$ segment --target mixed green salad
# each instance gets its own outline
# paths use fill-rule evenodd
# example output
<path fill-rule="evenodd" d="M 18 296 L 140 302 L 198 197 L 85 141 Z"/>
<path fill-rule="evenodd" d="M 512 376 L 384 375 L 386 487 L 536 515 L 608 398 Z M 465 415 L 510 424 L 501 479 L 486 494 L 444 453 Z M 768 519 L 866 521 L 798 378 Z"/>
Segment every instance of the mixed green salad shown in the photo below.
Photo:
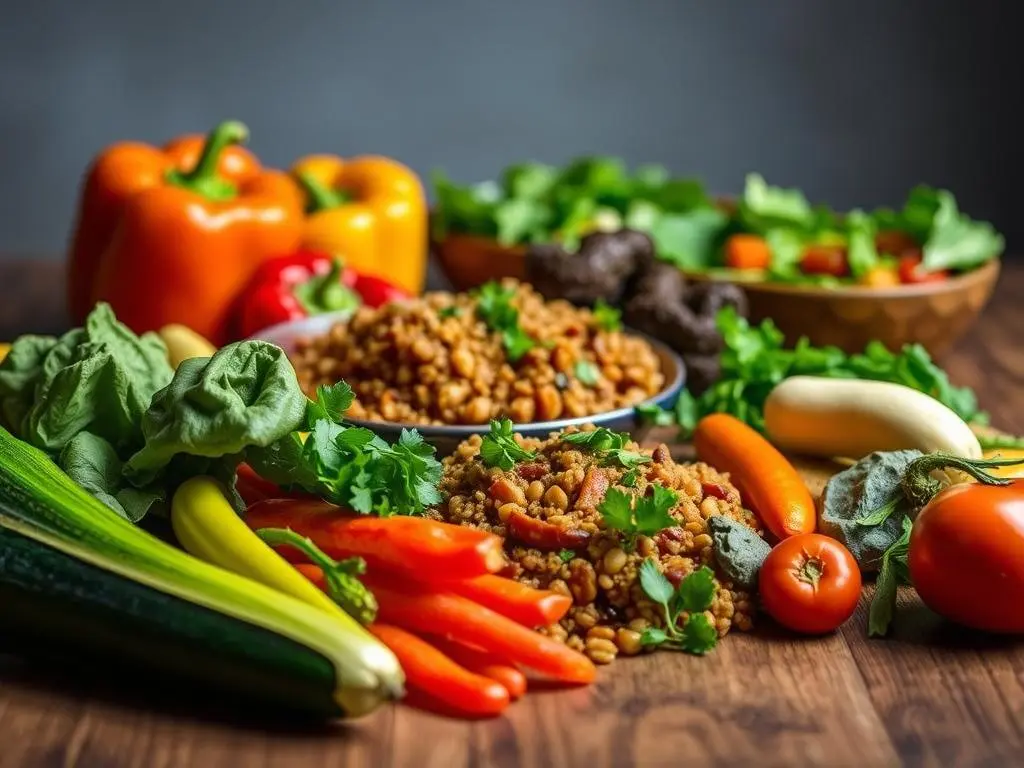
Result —
<path fill-rule="evenodd" d="M 901 208 L 840 213 L 825 206 L 811 204 L 801 191 L 771 186 L 759 174 L 748 175 L 741 197 L 728 204 L 709 195 L 699 180 L 674 178 L 662 166 L 648 165 L 631 170 L 619 158 L 583 157 L 561 168 L 539 163 L 524 163 L 507 167 L 498 180 L 469 185 L 457 184 L 438 171 L 433 178 L 436 202 L 433 227 L 435 239 L 457 232 L 493 238 L 506 245 L 560 242 L 569 252 L 577 248 L 582 237 L 592 231 L 640 230 L 650 235 L 659 258 L 690 272 L 728 271 L 735 278 L 829 285 L 858 283 L 877 287 L 944 280 L 954 274 L 973 270 L 1002 254 L 1005 239 L 988 223 L 973 220 L 961 211 L 951 192 L 924 186 L 914 187 Z"/>

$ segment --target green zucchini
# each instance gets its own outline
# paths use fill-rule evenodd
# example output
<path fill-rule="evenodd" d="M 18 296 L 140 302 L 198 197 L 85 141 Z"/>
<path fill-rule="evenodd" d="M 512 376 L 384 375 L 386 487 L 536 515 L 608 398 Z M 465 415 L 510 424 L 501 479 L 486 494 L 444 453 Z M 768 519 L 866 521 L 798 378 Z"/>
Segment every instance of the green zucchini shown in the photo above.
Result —
<path fill-rule="evenodd" d="M 132 661 L 174 671 L 215 688 L 265 700 L 286 709 L 299 710 L 325 717 L 361 715 L 402 694 L 403 675 L 393 655 L 364 629 L 255 582 L 200 561 L 154 537 L 119 516 L 78 486 L 42 453 L 0 428 L 0 624 L 16 627 L 21 632 L 102 654 L 119 654 Z"/>

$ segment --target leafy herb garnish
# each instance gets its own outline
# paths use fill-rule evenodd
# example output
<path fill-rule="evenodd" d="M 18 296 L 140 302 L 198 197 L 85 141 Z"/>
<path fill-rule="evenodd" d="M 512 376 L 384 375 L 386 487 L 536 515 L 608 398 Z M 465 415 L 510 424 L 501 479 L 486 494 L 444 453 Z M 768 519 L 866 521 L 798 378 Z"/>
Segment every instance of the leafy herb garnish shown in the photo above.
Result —
<path fill-rule="evenodd" d="M 619 481 L 619 484 L 625 487 L 634 487 L 637 485 L 639 478 L 639 469 L 634 468 L 623 474 Z"/>
<path fill-rule="evenodd" d="M 607 528 L 618 531 L 624 534 L 626 546 L 631 549 L 635 544 L 636 538 L 641 535 L 651 536 L 665 529 L 679 524 L 668 512 L 678 503 L 678 495 L 673 491 L 655 483 L 650 486 L 651 494 L 639 497 L 616 488 L 610 488 L 597 508 L 603 519 Z"/>
<path fill-rule="evenodd" d="M 463 312 L 462 308 L 457 305 L 449 305 L 438 310 L 438 316 L 443 319 L 460 317 Z"/>
<path fill-rule="evenodd" d="M 515 439 L 512 420 L 504 418 L 500 420 L 490 420 L 490 433 L 483 437 L 480 449 L 480 455 L 483 462 L 486 466 L 499 468 L 506 471 L 511 470 L 517 462 L 535 459 L 537 454 L 524 449 Z"/>
<path fill-rule="evenodd" d="M 617 463 L 625 468 L 630 469 L 651 461 L 651 457 L 639 452 L 631 451 L 625 449 L 631 438 L 627 433 L 616 433 L 604 427 L 600 427 L 592 431 L 584 431 L 572 433 L 563 433 L 560 438 L 566 442 L 587 448 L 609 463 Z"/>
<path fill-rule="evenodd" d="M 641 638 L 642 644 L 701 655 L 713 649 L 717 645 L 718 634 L 716 629 L 708 620 L 704 612 L 711 607 L 715 594 L 714 574 L 707 565 L 691 573 L 675 588 L 659 570 L 655 560 L 648 558 L 642 564 L 639 571 L 640 583 L 646 595 L 662 607 L 665 628 L 652 627 L 645 630 Z M 688 614 L 681 630 L 677 624 L 682 613 Z"/>
<path fill-rule="evenodd" d="M 599 328 L 607 332 L 613 332 L 621 329 L 621 311 L 608 304 L 602 299 L 598 299 L 593 310 L 593 317 Z"/>
<path fill-rule="evenodd" d="M 898 586 L 910 584 L 909 569 L 907 560 L 912 523 L 909 517 L 903 517 L 902 532 L 899 538 L 886 550 L 882 557 L 882 565 L 876 582 L 875 593 L 869 609 L 868 631 L 870 637 L 883 636 L 887 634 L 895 610 Z"/>
<path fill-rule="evenodd" d="M 564 563 L 568 563 L 575 558 L 576 554 L 573 550 L 565 549 L 561 549 L 558 554 L 559 559 Z"/>
<path fill-rule="evenodd" d="M 509 360 L 514 363 L 520 359 L 536 345 L 536 341 L 525 332 L 519 324 L 519 312 L 512 303 L 516 292 L 514 288 L 504 287 L 494 280 L 481 286 L 476 292 L 478 317 L 486 324 L 489 329 L 500 334 Z"/>
<path fill-rule="evenodd" d="M 684 436 L 688 436 L 702 416 L 718 412 L 729 413 L 760 431 L 764 431 L 764 403 L 774 387 L 788 377 L 799 375 L 870 380 L 901 384 L 931 396 L 948 407 L 968 423 L 986 424 L 988 415 L 980 410 L 974 392 L 968 388 L 954 388 L 945 372 L 933 363 L 927 351 L 920 345 L 907 345 L 898 353 L 893 353 L 877 342 L 869 343 L 862 354 L 848 355 L 836 347 L 815 347 L 802 337 L 791 350 L 784 348 L 784 336 L 769 319 L 756 326 L 738 315 L 733 307 L 725 307 L 719 313 L 716 322 L 726 344 L 721 356 L 721 374 L 718 381 L 697 398 L 684 389 L 675 405 L 674 416 Z M 636 412 L 643 418 L 659 423 L 667 422 L 666 410 L 644 406 Z"/>
<path fill-rule="evenodd" d="M 581 360 L 576 362 L 574 369 L 574 375 L 581 383 L 589 387 L 593 387 L 597 385 L 600 379 L 600 372 L 596 365 L 588 361 Z"/>

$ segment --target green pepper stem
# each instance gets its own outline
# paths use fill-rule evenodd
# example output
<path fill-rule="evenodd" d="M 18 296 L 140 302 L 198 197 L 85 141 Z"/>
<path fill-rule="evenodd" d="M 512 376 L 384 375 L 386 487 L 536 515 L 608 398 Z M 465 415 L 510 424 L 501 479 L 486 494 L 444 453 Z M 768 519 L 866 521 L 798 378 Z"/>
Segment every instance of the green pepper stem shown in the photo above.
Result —
<path fill-rule="evenodd" d="M 219 176 L 219 165 L 222 153 L 228 146 L 246 143 L 249 135 L 248 128 L 240 121 L 225 121 L 216 126 L 207 136 L 201 153 L 193 169 L 187 172 L 173 170 L 168 173 L 167 179 L 169 183 L 191 190 L 214 200 L 225 200 L 233 198 L 237 191 L 234 185 Z"/>
<path fill-rule="evenodd" d="M 310 172 L 299 172 L 295 174 L 297 179 L 309 198 L 309 202 L 307 206 L 307 213 L 313 213 L 338 207 L 352 200 L 352 196 L 343 190 L 331 189 Z"/>
<path fill-rule="evenodd" d="M 330 271 L 323 275 L 314 276 L 305 282 L 297 284 L 292 289 L 295 296 L 309 316 L 348 309 L 353 309 L 359 305 L 359 297 L 342 283 L 343 262 L 339 257 L 333 257 Z"/>

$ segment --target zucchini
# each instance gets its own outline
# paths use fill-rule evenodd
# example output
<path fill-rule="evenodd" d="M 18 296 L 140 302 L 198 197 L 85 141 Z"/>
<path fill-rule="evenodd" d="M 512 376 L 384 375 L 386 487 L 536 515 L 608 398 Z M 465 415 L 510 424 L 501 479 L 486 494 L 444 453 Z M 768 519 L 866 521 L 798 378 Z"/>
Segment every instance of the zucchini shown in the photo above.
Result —
<path fill-rule="evenodd" d="M 94 650 L 117 649 L 137 660 L 178 670 L 202 682 L 326 717 L 362 715 L 402 693 L 404 678 L 395 656 L 349 616 L 331 614 L 268 587 L 203 562 L 159 540 L 124 519 L 75 484 L 45 454 L 0 429 L 0 622 L 77 647 L 83 641 Z"/>

